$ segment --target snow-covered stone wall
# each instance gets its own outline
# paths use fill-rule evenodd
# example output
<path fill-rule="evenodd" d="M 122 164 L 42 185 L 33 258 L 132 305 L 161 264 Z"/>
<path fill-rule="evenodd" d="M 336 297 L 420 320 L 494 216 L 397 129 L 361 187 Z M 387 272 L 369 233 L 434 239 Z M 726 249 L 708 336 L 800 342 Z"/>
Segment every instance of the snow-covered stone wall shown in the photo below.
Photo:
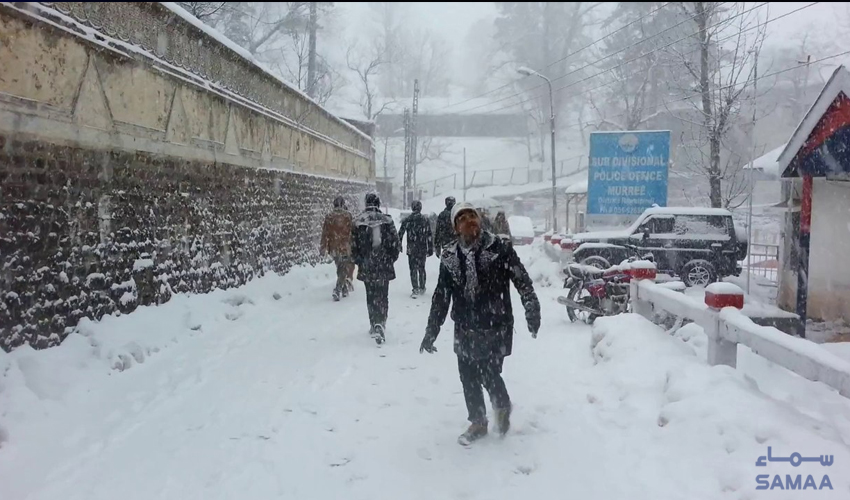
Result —
<path fill-rule="evenodd" d="M 258 66 L 246 56 L 164 4 L 140 3 L 8 3 L 0 5 L 0 260 L 0 346 L 7 350 L 26 343 L 40 349 L 59 343 L 83 316 L 97 319 L 109 313 L 167 301 L 172 294 L 234 287 L 268 271 L 285 272 L 293 265 L 316 261 L 321 221 L 336 195 L 346 195 L 353 210 L 362 205 L 364 193 L 374 190 L 374 148 L 370 138 Z"/>

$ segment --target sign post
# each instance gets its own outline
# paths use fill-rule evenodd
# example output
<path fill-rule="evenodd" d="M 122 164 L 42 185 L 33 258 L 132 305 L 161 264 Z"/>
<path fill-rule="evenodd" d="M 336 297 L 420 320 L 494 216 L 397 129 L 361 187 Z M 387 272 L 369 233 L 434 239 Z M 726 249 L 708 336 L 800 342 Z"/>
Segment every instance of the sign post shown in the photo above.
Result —
<path fill-rule="evenodd" d="M 608 227 L 629 225 L 646 209 L 655 205 L 663 207 L 667 205 L 670 131 L 618 131 L 614 132 L 593 132 L 590 137 L 586 223 L 590 227 Z"/>

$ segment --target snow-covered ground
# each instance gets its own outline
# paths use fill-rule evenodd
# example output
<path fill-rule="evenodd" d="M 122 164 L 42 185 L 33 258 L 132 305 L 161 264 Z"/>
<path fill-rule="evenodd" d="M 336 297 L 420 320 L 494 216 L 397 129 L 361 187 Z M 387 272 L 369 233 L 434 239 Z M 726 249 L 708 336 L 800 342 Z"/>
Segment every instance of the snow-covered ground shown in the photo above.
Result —
<path fill-rule="evenodd" d="M 543 325 L 537 340 L 528 334 L 516 293 L 513 297 L 517 314 L 514 354 L 506 361 L 504 375 L 515 406 L 512 430 L 504 440 L 493 435 L 467 450 L 454 441 L 468 423 L 452 347 L 451 320 L 444 326 L 434 355 L 418 353 L 430 302 L 409 298 L 410 284 L 404 256 L 397 265 L 398 278 L 391 286 L 387 344 L 379 347 L 369 338 L 363 287 L 359 281 L 353 295 L 337 304 L 329 300 L 335 274 L 331 266 L 296 269 L 285 276 L 266 276 L 240 288 L 197 296 L 178 296 L 163 306 L 141 308 L 132 314 L 85 324 L 60 347 L 38 352 L 23 348 L 0 357 L 0 498 L 7 499 L 292 499 L 576 498 L 587 499 L 850 499 L 850 402 L 822 385 L 806 381 L 749 353 L 740 353 L 738 370 L 705 365 L 705 334 L 691 324 L 671 336 L 639 317 L 630 315 L 600 320 L 594 329 L 570 324 L 555 299 L 562 290 L 558 270 L 537 244 L 517 249 L 529 269 L 543 307 Z M 812 475 L 819 486 L 826 472 L 834 490 L 810 491 L 755 491 L 758 474 Z M 783 463 L 754 466 L 769 446 L 774 457 L 834 455 L 834 466 L 806 463 L 797 468 Z M 429 292 L 435 285 L 437 259 L 428 260 Z"/>

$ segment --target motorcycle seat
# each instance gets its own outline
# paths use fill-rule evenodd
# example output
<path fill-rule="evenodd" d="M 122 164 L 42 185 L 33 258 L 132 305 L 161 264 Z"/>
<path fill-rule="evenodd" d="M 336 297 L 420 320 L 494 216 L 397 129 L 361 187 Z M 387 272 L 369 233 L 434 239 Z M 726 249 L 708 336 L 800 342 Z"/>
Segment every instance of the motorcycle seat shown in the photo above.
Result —
<path fill-rule="evenodd" d="M 601 278 L 605 271 L 592 266 L 575 263 L 568 266 L 568 272 L 573 277 L 585 280 Z"/>

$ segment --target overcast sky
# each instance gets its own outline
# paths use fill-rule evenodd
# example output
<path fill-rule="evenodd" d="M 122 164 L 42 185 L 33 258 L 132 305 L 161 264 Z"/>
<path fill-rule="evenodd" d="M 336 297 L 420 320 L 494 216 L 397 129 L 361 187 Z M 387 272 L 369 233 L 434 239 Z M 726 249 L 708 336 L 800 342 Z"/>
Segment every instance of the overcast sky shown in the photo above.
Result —
<path fill-rule="evenodd" d="M 448 2 L 433 3 L 417 2 L 408 4 L 410 28 L 420 27 L 432 29 L 448 41 L 453 50 L 451 65 L 456 68 L 462 66 L 464 42 L 471 26 L 482 18 L 492 22 L 498 14 L 494 3 Z M 847 2 L 831 3 L 822 2 L 808 7 L 796 13 L 769 23 L 767 47 L 793 46 L 802 34 L 808 32 L 812 39 L 834 43 L 827 54 L 819 56 L 829 55 L 850 49 L 850 44 L 844 44 L 838 34 L 839 19 L 850 20 Z M 371 14 L 368 2 L 355 3 L 337 3 L 335 17 L 330 35 L 337 40 L 361 40 L 365 42 L 372 37 L 377 25 L 370 18 Z M 757 9 L 761 20 L 774 19 L 801 7 L 805 7 L 813 2 L 769 2 L 769 8 L 763 7 Z M 850 62 L 850 58 L 834 59 L 829 62 Z M 747 4 L 747 8 L 754 7 L 763 2 Z M 834 67 L 821 69 L 828 74 Z M 342 52 L 335 57 L 345 57 Z M 813 59 L 818 58 L 819 54 L 813 54 Z M 338 44 L 336 49 L 342 50 Z"/>

